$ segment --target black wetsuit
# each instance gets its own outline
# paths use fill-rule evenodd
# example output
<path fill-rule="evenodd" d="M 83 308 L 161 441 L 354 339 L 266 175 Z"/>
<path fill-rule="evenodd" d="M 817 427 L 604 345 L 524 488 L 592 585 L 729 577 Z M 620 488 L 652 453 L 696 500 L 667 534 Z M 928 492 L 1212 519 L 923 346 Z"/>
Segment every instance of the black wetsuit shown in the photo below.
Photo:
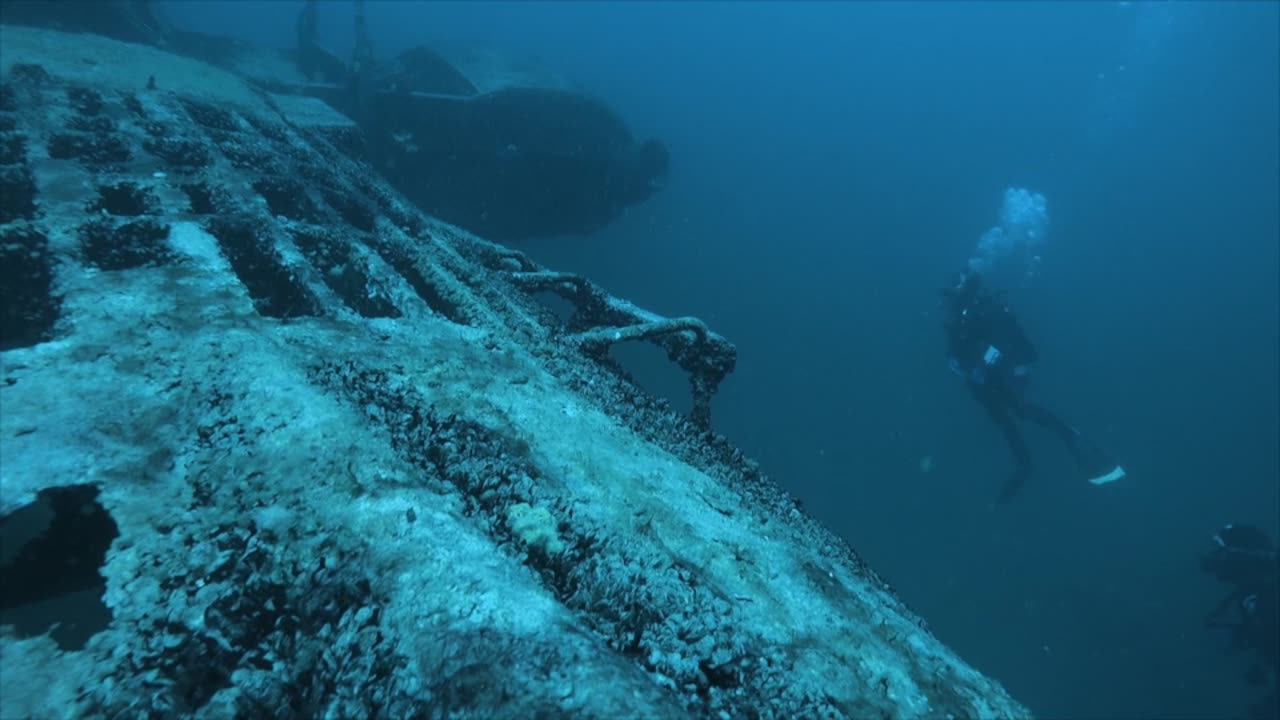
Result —
<path fill-rule="evenodd" d="M 1014 315 L 1006 303 L 984 292 L 978 292 L 965 302 L 952 302 L 946 323 L 950 367 L 953 371 L 965 378 L 970 390 L 1002 433 L 1016 461 L 1016 469 L 1002 488 L 1001 499 L 1007 499 L 1016 493 L 1032 472 L 1031 456 L 1018 424 L 1018 420 L 1028 420 L 1049 429 L 1062 440 L 1078 463 L 1088 472 L 1095 472 L 1099 462 L 1083 441 L 1079 432 L 1048 410 L 1025 399 L 1029 366 L 1038 359 L 1038 353 L 1019 325 Z"/>
<path fill-rule="evenodd" d="M 1259 662 L 1246 675 L 1254 685 L 1269 685 L 1262 697 L 1253 703 L 1249 710 L 1249 718 L 1275 718 L 1280 707 L 1280 573 L 1280 561 L 1272 550 L 1270 560 L 1235 567 L 1251 569 L 1235 573 L 1219 572 L 1216 577 L 1233 585 L 1232 590 L 1205 619 L 1207 627 L 1229 629 L 1232 633 L 1232 643 L 1236 648 L 1254 653 Z"/>

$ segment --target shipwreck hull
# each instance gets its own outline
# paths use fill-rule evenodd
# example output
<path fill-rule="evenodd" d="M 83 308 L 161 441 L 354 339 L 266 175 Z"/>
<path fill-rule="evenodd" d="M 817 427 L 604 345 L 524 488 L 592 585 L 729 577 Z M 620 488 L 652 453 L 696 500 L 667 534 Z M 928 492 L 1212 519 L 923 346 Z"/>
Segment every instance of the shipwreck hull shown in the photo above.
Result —
<path fill-rule="evenodd" d="M 710 397 L 734 360 L 734 347 L 694 318 L 660 318 L 610 296 L 584 278 L 559 273 L 418 212 L 348 153 L 360 143 L 354 125 L 316 101 L 263 95 L 226 73 L 154 50 L 88 36 L 0 26 L 0 275 L 6 306 L 0 329 L 0 514 L 7 546 L 0 560 L 0 717 L 752 718 L 1025 717 L 1028 711 L 947 649 L 846 544 L 809 518 L 757 466 L 712 431 Z M 689 373 L 695 412 L 687 418 L 640 391 L 607 355 L 611 343 L 653 341 Z M 565 321 L 536 298 L 549 290 L 567 299 L 575 312 Z"/>

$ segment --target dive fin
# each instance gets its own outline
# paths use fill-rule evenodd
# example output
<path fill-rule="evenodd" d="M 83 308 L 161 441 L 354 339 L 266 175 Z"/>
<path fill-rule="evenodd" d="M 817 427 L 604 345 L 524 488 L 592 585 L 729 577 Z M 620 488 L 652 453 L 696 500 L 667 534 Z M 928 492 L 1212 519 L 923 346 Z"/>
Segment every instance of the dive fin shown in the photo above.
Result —
<path fill-rule="evenodd" d="M 1105 472 L 1089 478 L 1088 482 L 1095 485 L 1102 485 L 1122 479 L 1126 476 L 1126 471 L 1119 465 L 1114 465 L 1111 469 Z"/>
<path fill-rule="evenodd" d="M 1076 441 L 1073 448 L 1078 463 L 1086 475 L 1089 483 L 1100 486 L 1123 479 L 1127 474 L 1125 470 L 1100 448 L 1091 442 L 1085 440 L 1081 434 L 1073 428 Z"/>

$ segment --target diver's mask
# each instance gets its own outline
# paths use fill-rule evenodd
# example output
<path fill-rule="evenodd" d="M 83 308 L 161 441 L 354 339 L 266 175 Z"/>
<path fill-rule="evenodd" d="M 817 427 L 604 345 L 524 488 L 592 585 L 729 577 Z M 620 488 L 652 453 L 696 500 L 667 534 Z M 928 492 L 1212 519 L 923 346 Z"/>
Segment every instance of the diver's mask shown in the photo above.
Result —
<path fill-rule="evenodd" d="M 1240 584 L 1269 571 L 1276 563 L 1276 553 L 1270 538 L 1261 530 L 1254 526 L 1228 524 L 1212 537 L 1213 547 L 1201 558 L 1200 567 L 1223 583 Z"/>
<path fill-rule="evenodd" d="M 941 291 L 943 302 L 952 312 L 960 311 L 968 307 L 977 298 L 982 286 L 981 276 L 972 270 L 964 270 L 954 274 L 950 285 Z"/>

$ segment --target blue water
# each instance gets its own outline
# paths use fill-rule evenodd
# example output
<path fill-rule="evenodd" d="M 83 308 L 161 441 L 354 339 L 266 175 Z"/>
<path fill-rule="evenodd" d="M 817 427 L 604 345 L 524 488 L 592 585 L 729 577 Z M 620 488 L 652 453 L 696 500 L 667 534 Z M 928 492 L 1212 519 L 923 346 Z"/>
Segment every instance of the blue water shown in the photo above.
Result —
<path fill-rule="evenodd" d="M 1251 522 L 1277 532 L 1280 345 L 1280 151 L 1280 14 L 1275 3 L 734 3 L 419 4 L 370 2 L 367 11 L 376 51 L 385 55 L 416 43 L 473 42 L 529 52 L 616 106 L 640 137 L 661 137 L 670 147 L 674 171 L 666 190 L 596 236 L 531 242 L 522 247 L 547 266 L 584 272 L 608 289 L 661 313 L 699 315 L 739 346 L 740 364 L 715 401 L 716 425 L 873 563 L 944 640 L 1045 718 L 1238 716 L 1255 693 L 1239 677 L 1247 663 L 1200 623 L 1223 592 L 1196 565 L 1212 533 L 1225 522 Z M 1010 296 L 1043 357 L 1031 393 L 1106 445 L 1131 472 L 1125 482 L 1099 489 L 1080 482 L 1054 439 L 1028 430 L 1039 473 L 1012 505 L 991 507 L 1011 460 L 994 429 L 945 366 L 937 292 L 998 219 L 1002 195 L 1011 186 L 1044 194 L 1050 216 L 1038 273 Z M 179 24 L 287 46 L 300 2 L 189 3 L 167 11 Z M 686 405 L 684 380 L 646 353 L 627 358 L 654 390 Z M 350 5 L 332 1 L 322 9 L 322 39 L 337 50 L 350 47 Z"/>

